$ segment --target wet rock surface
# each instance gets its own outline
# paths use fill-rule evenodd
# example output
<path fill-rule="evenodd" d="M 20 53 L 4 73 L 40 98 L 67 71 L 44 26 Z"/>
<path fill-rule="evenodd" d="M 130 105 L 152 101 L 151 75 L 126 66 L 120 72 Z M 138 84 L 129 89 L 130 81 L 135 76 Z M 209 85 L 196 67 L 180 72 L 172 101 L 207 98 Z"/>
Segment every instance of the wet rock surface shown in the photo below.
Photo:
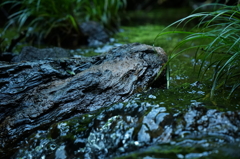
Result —
<path fill-rule="evenodd" d="M 89 58 L 62 60 L 46 60 L 31 62 L 22 62 L 14 64 L 0 65 L 0 72 L 1 76 L 0 81 L 0 144 L 0 151 L 3 157 L 9 155 L 21 146 L 20 141 L 34 131 L 39 130 L 59 121 L 73 116 L 79 114 L 91 112 L 110 105 L 114 103 L 128 99 L 134 93 L 145 90 L 151 86 L 159 87 L 166 83 L 163 75 L 155 80 L 157 74 L 161 68 L 163 63 L 167 60 L 166 55 L 161 48 L 140 44 L 130 44 L 111 49 L 106 55 Z M 63 153 L 64 145 L 56 153 Z M 79 140 L 78 144 L 83 144 Z"/>
<path fill-rule="evenodd" d="M 50 59 L 68 58 L 72 57 L 71 56 L 71 54 L 66 50 L 58 47 L 50 48 L 39 49 L 31 46 L 24 46 L 22 50 L 19 55 L 15 56 L 12 60 L 12 62 L 30 61 L 36 61 Z"/>
<path fill-rule="evenodd" d="M 203 103 L 195 101 L 190 104 L 185 110 L 177 111 L 171 111 L 171 108 L 164 106 L 156 100 L 153 95 L 145 96 L 147 95 L 139 94 L 128 102 L 115 104 L 106 109 L 93 114 L 84 115 L 52 125 L 50 129 L 36 132 L 29 138 L 22 142 L 23 147 L 13 156 L 16 158 L 24 157 L 29 158 L 33 157 L 40 158 L 84 158 L 88 159 L 123 158 L 216 158 L 239 158 L 240 156 L 238 153 L 240 140 L 240 112 L 221 112 L 214 109 L 207 109 Z"/>
<path fill-rule="evenodd" d="M 109 34 L 108 36 L 107 32 L 101 24 L 93 21 L 88 21 L 83 23 L 79 26 L 84 35 L 87 37 L 88 45 L 89 46 L 97 46 L 102 45 L 107 42 L 109 41 Z"/>

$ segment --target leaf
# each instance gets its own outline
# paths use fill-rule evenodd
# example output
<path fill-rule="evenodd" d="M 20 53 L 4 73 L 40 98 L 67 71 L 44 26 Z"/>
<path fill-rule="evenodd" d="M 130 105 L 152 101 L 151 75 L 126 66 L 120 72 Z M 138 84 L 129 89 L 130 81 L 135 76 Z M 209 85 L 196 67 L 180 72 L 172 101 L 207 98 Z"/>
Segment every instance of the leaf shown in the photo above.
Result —
<path fill-rule="evenodd" d="M 73 71 L 69 70 L 66 70 L 66 72 L 72 75 L 76 75 Z"/>
<path fill-rule="evenodd" d="M 164 29 L 155 37 L 154 42 L 161 36 L 175 33 L 180 34 L 186 34 L 182 41 L 178 42 L 174 49 L 169 55 L 169 61 L 164 65 L 168 66 L 171 61 L 179 55 L 191 49 L 196 49 L 195 57 L 195 61 L 201 59 L 202 62 L 199 69 L 198 74 L 198 78 L 203 78 L 206 71 L 216 65 L 215 70 L 212 79 L 212 86 L 210 95 L 213 99 L 214 91 L 224 85 L 231 84 L 235 80 L 239 78 L 240 70 L 239 71 L 240 59 L 239 60 L 240 52 L 240 31 L 239 27 L 240 23 L 240 3 L 235 6 L 217 5 L 222 7 L 216 11 L 210 12 L 206 12 L 196 13 L 192 14 L 173 23 L 169 25 Z M 178 28 L 182 23 L 184 26 L 196 18 L 200 18 L 200 22 L 193 28 L 202 28 L 201 32 L 169 31 L 165 31 L 176 25 Z M 209 43 L 198 43 L 193 46 L 189 46 L 186 48 L 184 48 L 185 44 L 195 41 L 204 41 Z M 232 92 L 240 85 L 237 82 L 233 87 Z M 206 66 L 205 67 L 206 62 L 211 62 Z M 168 71 L 167 76 L 171 74 Z M 216 5 L 215 3 L 210 5 Z M 170 77 L 167 78 L 170 79 Z"/>

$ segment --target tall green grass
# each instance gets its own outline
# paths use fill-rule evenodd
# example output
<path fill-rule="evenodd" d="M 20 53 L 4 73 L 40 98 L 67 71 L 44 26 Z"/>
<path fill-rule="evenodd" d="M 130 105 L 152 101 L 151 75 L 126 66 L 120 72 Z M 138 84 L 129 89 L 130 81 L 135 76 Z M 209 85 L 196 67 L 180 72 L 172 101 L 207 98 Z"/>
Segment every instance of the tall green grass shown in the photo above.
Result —
<path fill-rule="evenodd" d="M 215 90 L 221 87 L 227 88 L 231 88 L 229 93 L 229 97 L 240 85 L 240 18 L 240 4 L 233 6 L 229 6 L 217 4 L 210 4 L 220 8 L 215 11 L 207 12 L 203 12 L 192 14 L 173 23 L 167 27 L 160 33 L 156 36 L 155 40 L 161 36 L 175 33 L 182 34 L 186 34 L 183 40 L 178 43 L 173 50 L 169 55 L 169 60 L 166 66 L 168 66 L 171 61 L 179 55 L 191 50 L 191 51 L 195 51 L 195 61 L 202 61 L 199 69 L 198 74 L 200 80 L 204 79 L 206 72 L 211 69 L 214 69 L 211 81 L 212 83 L 210 96 L 213 97 Z M 175 25 L 185 28 L 189 22 L 193 21 L 198 20 L 198 24 L 192 29 L 196 31 L 165 31 Z M 168 86 L 169 86 L 170 75 L 169 72 L 169 67 L 167 70 Z"/>
<path fill-rule="evenodd" d="M 72 33 L 76 34 L 80 34 L 79 25 L 80 23 L 92 20 L 98 22 L 102 24 L 111 31 L 118 29 L 120 19 L 119 12 L 126 4 L 126 0 L 7 0 L 1 3 L 0 6 L 9 4 L 12 5 L 12 9 L 15 9 L 16 11 L 8 17 L 9 21 L 4 30 L 7 31 L 9 27 L 13 26 L 17 27 L 19 31 L 25 28 L 31 28 L 32 32 L 37 32 L 40 38 L 46 37 L 51 33 L 60 31 L 68 34 Z"/>

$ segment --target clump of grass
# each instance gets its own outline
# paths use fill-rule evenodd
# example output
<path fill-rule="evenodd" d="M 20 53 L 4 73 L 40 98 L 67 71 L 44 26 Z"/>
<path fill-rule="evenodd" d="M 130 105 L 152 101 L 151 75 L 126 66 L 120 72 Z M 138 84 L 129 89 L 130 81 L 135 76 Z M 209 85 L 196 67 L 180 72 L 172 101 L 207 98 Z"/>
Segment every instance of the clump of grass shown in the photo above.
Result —
<path fill-rule="evenodd" d="M 11 4 L 13 10 L 16 6 L 21 8 L 15 12 L 8 17 L 9 19 L 7 26 L 5 28 L 5 32 L 11 25 L 16 25 L 18 29 L 18 31 L 20 31 L 25 27 L 29 27 L 33 30 L 39 33 L 40 37 L 47 37 L 50 32 L 57 28 L 61 28 L 62 31 L 67 32 L 68 32 L 74 28 L 78 33 L 79 29 L 79 26 L 78 28 L 76 16 L 77 11 L 76 9 L 78 5 L 81 5 L 81 1 L 77 2 L 76 0 L 68 0 L 70 1 L 62 0 L 58 1 L 52 0 L 54 1 L 40 0 L 24 0 L 20 1 L 14 0 L 10 0 L 3 2 L 1 5 Z"/>
<path fill-rule="evenodd" d="M 229 6 L 217 4 L 210 4 L 213 5 L 218 5 L 218 9 L 216 11 L 208 12 L 203 12 L 192 14 L 173 23 L 164 29 L 167 29 L 175 25 L 178 27 L 181 25 L 186 26 L 189 22 L 197 19 L 200 22 L 194 28 L 194 30 L 200 30 L 196 32 L 194 31 L 167 31 L 163 30 L 162 32 L 158 34 L 155 40 L 161 36 L 171 34 L 173 33 L 186 34 L 185 38 L 177 44 L 173 50 L 169 55 L 169 60 L 166 66 L 175 58 L 179 55 L 187 51 L 192 50 L 196 50 L 195 56 L 195 60 L 197 61 L 201 60 L 201 64 L 198 73 L 200 80 L 204 77 L 205 73 L 210 69 L 214 68 L 213 74 L 211 79 L 212 85 L 211 92 L 210 94 L 213 98 L 215 90 L 221 87 L 230 88 L 229 97 L 240 85 L 240 44 L 240 4 L 233 6 Z M 168 81 L 170 80 L 169 69 L 167 75 Z M 195 44 L 189 47 L 189 43 Z M 184 48 L 187 43 L 188 47 Z"/>
<path fill-rule="evenodd" d="M 11 26 L 17 26 L 20 33 L 23 28 L 31 28 L 31 32 L 36 33 L 40 40 L 47 38 L 53 39 L 57 42 L 57 46 L 64 39 L 69 38 L 73 38 L 77 36 L 81 37 L 82 34 L 79 27 L 80 23 L 92 20 L 101 23 L 111 31 L 117 29 L 120 20 L 119 11 L 122 8 L 126 5 L 126 0 L 100 0 L 102 1 L 94 0 L 35 0 L 7 0 L 0 4 L 0 6 L 9 4 L 12 5 L 12 9 L 17 10 L 7 18 L 10 20 L 5 28 L 5 32 Z"/>

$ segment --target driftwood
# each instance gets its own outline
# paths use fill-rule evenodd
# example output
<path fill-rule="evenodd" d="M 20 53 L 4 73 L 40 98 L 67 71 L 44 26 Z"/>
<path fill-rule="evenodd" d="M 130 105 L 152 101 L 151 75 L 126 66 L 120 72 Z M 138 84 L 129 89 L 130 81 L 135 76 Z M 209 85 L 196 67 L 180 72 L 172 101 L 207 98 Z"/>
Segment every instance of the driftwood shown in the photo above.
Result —
<path fill-rule="evenodd" d="M 154 47 L 142 44 L 128 44 L 110 50 L 107 54 L 95 57 L 79 59 L 57 60 L 47 60 L 31 62 L 22 62 L 0 66 L 0 153 L 6 156 L 5 150 L 9 148 L 15 149 L 21 140 L 35 130 L 48 126 L 53 123 L 66 119 L 75 115 L 94 111 L 120 101 L 127 99 L 134 93 L 148 89 L 150 87 L 160 87 L 166 83 L 164 75 L 160 76 L 158 79 L 154 80 L 160 70 L 167 59 L 166 55 L 160 47 Z"/>

